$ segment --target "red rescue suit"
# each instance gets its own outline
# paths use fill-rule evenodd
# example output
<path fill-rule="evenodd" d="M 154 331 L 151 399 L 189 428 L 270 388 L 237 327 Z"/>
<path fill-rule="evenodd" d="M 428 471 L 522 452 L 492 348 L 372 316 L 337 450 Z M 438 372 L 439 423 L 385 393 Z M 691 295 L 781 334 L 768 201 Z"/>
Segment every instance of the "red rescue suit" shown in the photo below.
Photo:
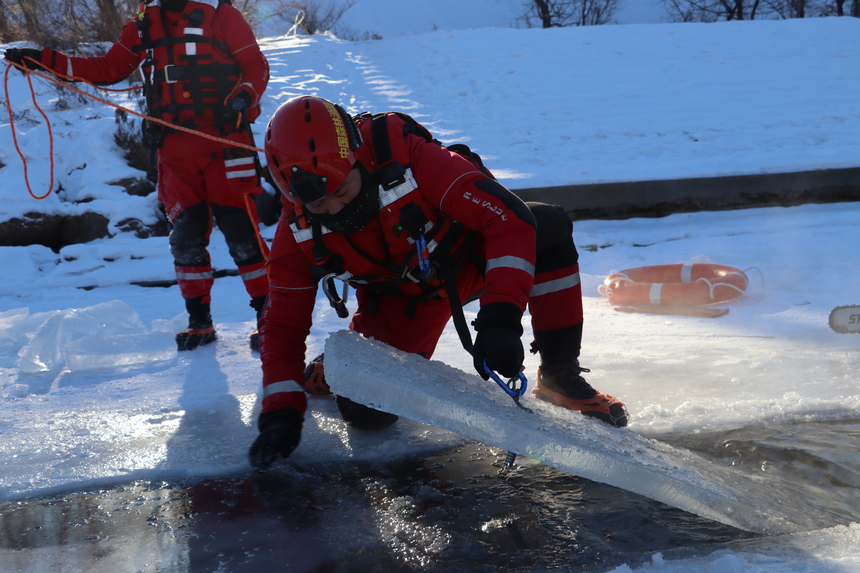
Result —
<path fill-rule="evenodd" d="M 239 11 L 228 3 L 212 0 L 189 1 L 182 12 L 163 10 L 158 0 L 142 3 L 140 14 L 123 27 L 121 38 L 101 57 L 70 57 L 50 49 L 43 50 L 42 63 L 62 75 L 82 78 L 97 84 L 113 84 L 126 78 L 139 68 L 146 74 L 150 112 L 160 119 L 216 137 L 225 137 L 249 145 L 252 141 L 246 130 L 231 130 L 224 123 L 224 103 L 243 91 L 250 97 L 249 122 L 260 115 L 259 101 L 269 78 L 268 66 L 251 29 Z M 268 290 L 264 256 L 257 242 L 255 229 L 259 222 L 253 201 L 247 196 L 261 193 L 252 154 L 200 136 L 160 127 L 164 139 L 158 153 L 158 198 L 164 204 L 167 216 L 174 226 L 170 242 L 183 298 L 203 297 L 207 303 L 213 277 L 207 249 L 213 215 L 223 233 L 251 297 L 265 296 Z M 199 207 L 182 216 L 191 207 Z"/>
<path fill-rule="evenodd" d="M 421 286 L 411 280 L 419 263 L 415 242 L 403 228 L 403 209 L 421 209 L 430 258 L 468 249 L 470 256 L 461 257 L 456 282 L 461 301 L 479 293 L 481 305 L 500 302 L 515 304 L 521 311 L 530 306 L 533 329 L 544 331 L 582 324 L 581 290 L 569 219 L 561 212 L 565 226 L 560 236 L 569 243 L 574 258 L 536 268 L 537 236 L 533 217 L 526 205 L 462 156 L 405 129 L 406 121 L 394 113 L 386 117 L 392 159 L 407 168 L 403 183 L 390 189 L 379 188 L 380 209 L 374 219 L 362 229 L 348 236 L 332 231 L 315 234 L 304 216 L 293 210 L 282 215 L 269 259 L 270 297 L 261 324 L 263 376 L 263 414 L 290 406 L 304 414 L 307 404 L 304 388 L 305 341 L 310 330 L 320 272 L 316 262 L 322 250 L 315 244 L 320 237 L 327 255 L 341 263 L 358 292 L 358 308 L 349 327 L 403 350 L 430 358 L 452 312 L 445 295 L 419 299 L 422 293 L 440 285 L 437 276 Z M 373 146 L 371 119 L 357 121 L 365 146 Z M 377 151 L 370 147 L 368 171 L 380 173 Z M 446 239 L 458 229 L 469 230 L 452 240 Z"/>

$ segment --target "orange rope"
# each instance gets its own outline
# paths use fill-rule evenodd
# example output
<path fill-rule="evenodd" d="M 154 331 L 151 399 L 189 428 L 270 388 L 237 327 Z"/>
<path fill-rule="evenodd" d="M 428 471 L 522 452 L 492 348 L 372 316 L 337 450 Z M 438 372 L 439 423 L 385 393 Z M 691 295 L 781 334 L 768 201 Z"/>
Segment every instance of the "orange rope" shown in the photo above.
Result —
<path fill-rule="evenodd" d="M 58 81 L 52 77 L 30 69 L 25 66 L 7 60 L 8 65 L 4 76 L 4 89 L 10 120 L 10 125 L 16 149 L 23 162 L 25 178 L 28 190 L 35 199 L 43 199 L 49 195 L 53 186 L 53 138 L 49 119 L 38 105 L 30 76 L 32 74 L 102 103 L 133 115 L 165 126 L 171 129 L 196 135 L 203 138 L 252 151 L 265 153 L 263 149 L 211 135 L 192 129 L 176 125 L 161 119 L 152 117 L 118 105 L 89 93 L 78 89 L 66 83 Z M 37 196 L 31 191 L 27 175 L 27 164 L 23 154 L 18 147 L 8 89 L 8 77 L 11 66 L 15 66 L 26 74 L 34 104 L 45 119 L 48 128 L 50 143 L 51 180 L 48 192 L 42 196 Z M 138 87 L 119 89 L 105 88 L 94 84 L 83 78 L 65 75 L 54 71 L 48 70 L 53 74 L 67 81 L 75 81 L 84 83 L 98 90 L 113 92 L 123 92 L 136 90 L 142 88 Z M 46 69 L 39 61 L 25 56 L 26 59 Z"/>
<path fill-rule="evenodd" d="M 48 191 L 43 195 L 39 196 L 34 193 L 29 183 L 27 164 L 25 157 L 19 146 L 14 126 L 14 120 L 9 96 L 8 85 L 8 76 L 12 66 L 7 66 L 4 78 L 4 89 L 10 121 L 10 127 L 15 148 L 23 163 L 23 170 L 25 182 L 28 191 L 32 197 L 38 200 L 45 199 L 52 191 L 54 179 L 53 176 L 54 171 L 53 152 L 53 137 L 49 120 L 45 113 L 39 106 L 37 102 L 34 89 L 29 75 L 27 75 L 28 82 L 33 102 L 36 108 L 45 119 L 48 130 L 50 146 L 50 181 Z"/>

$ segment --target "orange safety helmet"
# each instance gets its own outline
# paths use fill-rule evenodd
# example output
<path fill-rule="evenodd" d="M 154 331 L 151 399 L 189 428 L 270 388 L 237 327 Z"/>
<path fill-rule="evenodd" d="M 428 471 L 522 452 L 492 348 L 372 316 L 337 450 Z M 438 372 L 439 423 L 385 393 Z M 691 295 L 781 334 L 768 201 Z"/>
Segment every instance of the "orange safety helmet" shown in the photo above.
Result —
<path fill-rule="evenodd" d="M 304 204 L 314 203 L 333 193 L 344 181 L 350 171 L 362 156 L 362 138 L 352 117 L 340 106 L 316 96 L 301 96 L 287 101 L 278 108 L 267 125 L 265 137 L 265 153 L 269 170 L 282 193 L 293 203 Z"/>

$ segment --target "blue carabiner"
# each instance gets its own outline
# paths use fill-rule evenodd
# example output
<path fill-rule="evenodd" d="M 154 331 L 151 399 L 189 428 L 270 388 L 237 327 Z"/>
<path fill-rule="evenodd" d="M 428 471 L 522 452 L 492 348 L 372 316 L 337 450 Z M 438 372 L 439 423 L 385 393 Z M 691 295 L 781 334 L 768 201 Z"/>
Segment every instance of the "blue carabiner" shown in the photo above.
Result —
<path fill-rule="evenodd" d="M 416 248 L 418 256 L 419 266 L 422 273 L 425 277 L 430 275 L 429 251 L 427 247 L 426 240 L 423 232 L 420 232 L 416 242 Z"/>
<path fill-rule="evenodd" d="M 527 379 L 522 372 L 518 372 L 517 376 L 510 378 L 506 384 L 488 365 L 485 358 L 483 365 L 486 373 L 510 396 L 516 400 L 525 394 L 527 387 Z M 520 383 L 520 388 L 518 389 L 514 388 L 513 385 L 518 379 Z"/>

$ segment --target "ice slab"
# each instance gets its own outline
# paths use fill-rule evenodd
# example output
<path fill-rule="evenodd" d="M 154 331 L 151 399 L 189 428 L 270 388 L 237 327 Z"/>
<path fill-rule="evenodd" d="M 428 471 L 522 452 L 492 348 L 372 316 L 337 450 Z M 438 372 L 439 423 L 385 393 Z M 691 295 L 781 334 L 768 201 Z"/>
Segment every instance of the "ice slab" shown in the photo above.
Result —
<path fill-rule="evenodd" d="M 115 300 L 84 308 L 49 312 L 30 315 L 26 308 L 0 314 L 0 340 L 7 346 L 19 346 L 17 366 L 21 374 L 35 374 L 47 372 L 58 372 L 64 368 L 73 371 L 126 366 L 161 361 L 175 357 L 176 353 L 172 336 L 159 332 L 147 332 L 137 313 L 125 302 Z"/>
<path fill-rule="evenodd" d="M 124 334 L 111 336 L 88 335 L 66 344 L 64 348 L 65 352 L 66 366 L 71 372 L 79 372 L 104 368 L 128 366 L 169 360 L 176 357 L 176 346 L 173 334 L 155 333 Z"/>
<path fill-rule="evenodd" d="M 341 331 L 330 335 L 325 344 L 325 367 L 327 380 L 334 392 L 369 406 L 458 433 L 494 446 L 534 459 L 563 471 L 630 491 L 707 518 L 748 531 L 775 534 L 816 529 L 815 509 L 797 492 L 783 491 L 770 477 L 743 473 L 697 454 L 643 437 L 630 428 L 618 429 L 569 411 L 540 402 L 528 394 L 520 400 L 531 412 L 517 406 L 497 385 L 439 362 L 404 353 L 349 331 Z"/>

